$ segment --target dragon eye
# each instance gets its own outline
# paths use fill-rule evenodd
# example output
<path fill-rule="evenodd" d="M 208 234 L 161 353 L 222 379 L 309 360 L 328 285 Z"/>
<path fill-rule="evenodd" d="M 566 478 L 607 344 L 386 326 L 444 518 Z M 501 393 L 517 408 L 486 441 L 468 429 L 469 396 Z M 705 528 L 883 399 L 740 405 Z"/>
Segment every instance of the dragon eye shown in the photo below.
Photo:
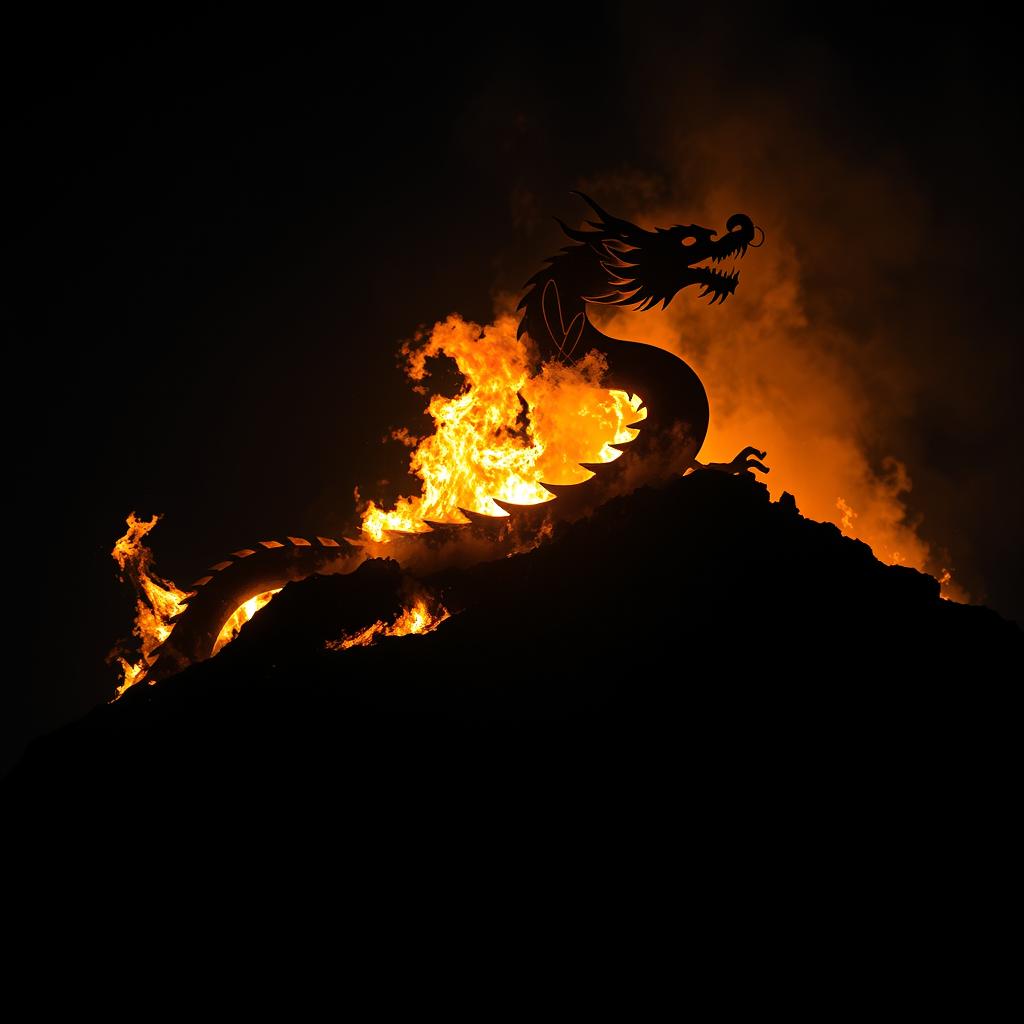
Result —
<path fill-rule="evenodd" d="M 684 246 L 691 246 L 697 242 L 696 236 L 692 235 L 686 235 L 681 240 L 681 244 Z"/>

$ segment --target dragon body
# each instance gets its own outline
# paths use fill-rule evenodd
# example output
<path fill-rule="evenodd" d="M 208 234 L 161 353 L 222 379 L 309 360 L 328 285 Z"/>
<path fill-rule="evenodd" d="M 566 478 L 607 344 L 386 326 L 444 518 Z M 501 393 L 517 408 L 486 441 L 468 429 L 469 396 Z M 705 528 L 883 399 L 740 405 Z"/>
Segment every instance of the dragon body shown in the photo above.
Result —
<path fill-rule="evenodd" d="M 530 337 L 542 362 L 556 360 L 570 365 L 596 349 L 609 367 L 601 386 L 640 396 L 644 403 L 633 426 L 640 430 L 636 438 L 620 448 L 624 455 L 610 463 L 586 465 L 595 477 L 576 485 L 543 484 L 556 498 L 540 505 L 518 506 L 496 501 L 511 516 L 500 519 L 467 512 L 468 525 L 430 523 L 432 533 L 398 535 L 381 551 L 415 572 L 418 562 L 432 567 L 499 556 L 521 545 L 523 528 L 533 532 L 543 520 L 576 518 L 612 495 L 697 468 L 731 472 L 768 471 L 760 461 L 766 454 L 747 447 L 730 463 L 705 466 L 696 461 L 709 427 L 709 403 L 702 381 L 684 360 L 655 346 L 610 337 L 600 331 L 587 314 L 590 304 L 626 306 L 641 310 L 668 305 L 680 290 L 696 284 L 712 304 L 723 302 L 738 286 L 739 271 L 720 269 L 725 260 L 742 257 L 755 240 L 757 229 L 745 213 L 730 216 L 723 234 L 693 224 L 649 231 L 610 215 L 580 192 L 596 216 L 580 231 L 558 221 L 571 241 L 526 283 L 518 334 Z M 233 612 L 252 597 L 316 574 L 349 573 L 376 552 L 374 545 L 342 538 L 285 537 L 235 551 L 191 584 L 193 592 L 166 642 L 152 655 L 147 679 L 158 680 L 212 655 L 220 631 Z"/>

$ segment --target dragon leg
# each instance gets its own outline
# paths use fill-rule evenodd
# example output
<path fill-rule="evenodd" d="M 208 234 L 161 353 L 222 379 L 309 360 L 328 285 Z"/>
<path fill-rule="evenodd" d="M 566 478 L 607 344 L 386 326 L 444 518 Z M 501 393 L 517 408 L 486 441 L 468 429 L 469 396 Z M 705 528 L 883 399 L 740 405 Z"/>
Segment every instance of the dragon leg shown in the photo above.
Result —
<path fill-rule="evenodd" d="M 728 463 L 714 463 L 702 464 L 694 458 L 692 466 L 693 470 L 712 470 L 733 475 L 744 474 L 753 477 L 753 469 L 766 474 L 771 470 L 759 460 L 766 459 L 767 453 L 752 446 L 747 446 Z"/>

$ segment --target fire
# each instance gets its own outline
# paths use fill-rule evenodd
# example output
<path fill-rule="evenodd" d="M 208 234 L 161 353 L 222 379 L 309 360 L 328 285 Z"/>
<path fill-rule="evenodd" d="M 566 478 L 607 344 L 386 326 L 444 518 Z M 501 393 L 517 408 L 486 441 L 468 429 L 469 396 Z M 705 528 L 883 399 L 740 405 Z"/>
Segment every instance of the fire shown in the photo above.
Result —
<path fill-rule="evenodd" d="M 840 515 L 840 522 L 837 524 L 845 535 L 850 536 L 855 536 L 854 520 L 857 518 L 857 514 L 845 500 L 844 498 L 838 497 L 836 503 L 836 508 Z"/>
<path fill-rule="evenodd" d="M 127 531 L 116 543 L 111 553 L 120 568 L 122 582 L 129 581 L 136 591 L 136 614 L 132 633 L 139 641 L 140 656 L 131 661 L 121 647 L 115 647 L 109 658 L 118 662 L 122 671 L 122 681 L 117 688 L 115 699 L 140 680 L 155 660 L 151 654 L 167 639 L 174 627 L 171 620 L 184 609 L 191 594 L 181 590 L 171 581 L 162 579 L 153 569 L 153 554 L 144 542 L 144 538 L 156 525 L 161 516 L 155 514 L 150 521 L 139 520 L 133 511 L 126 519 Z"/>
<path fill-rule="evenodd" d="M 436 602 L 436 612 L 430 609 L 427 598 L 420 596 L 409 606 L 408 605 L 390 626 L 380 619 L 355 635 L 326 643 L 326 648 L 335 652 L 357 646 L 370 646 L 381 636 L 399 636 L 413 634 L 423 634 L 431 632 L 450 617 L 450 613 L 440 604 Z"/>
<path fill-rule="evenodd" d="M 243 626 L 249 622 L 257 611 L 264 607 L 282 588 L 277 588 L 254 596 L 245 602 L 234 611 L 221 629 L 215 642 L 212 654 L 216 655 L 222 648 L 234 640 Z"/>
<path fill-rule="evenodd" d="M 415 442 L 403 431 L 397 439 L 415 445 L 409 469 L 422 480 L 421 494 L 402 498 L 389 511 L 370 502 L 363 515 L 362 530 L 374 541 L 387 541 L 386 531 L 427 532 L 427 522 L 466 523 L 460 509 L 493 516 L 507 515 L 492 499 L 528 506 L 552 499 L 541 483 L 576 484 L 594 475 L 579 463 L 607 463 L 623 454 L 610 445 L 630 442 L 639 432 L 626 425 L 645 418 L 641 398 L 600 388 L 600 377 L 606 368 L 596 352 L 570 367 L 547 363 L 537 374 L 531 373 L 528 343 L 517 337 L 517 319 L 511 315 L 499 315 L 492 324 L 481 327 L 454 314 L 402 348 L 408 377 L 419 384 L 429 375 L 426 359 L 443 355 L 454 359 L 466 382 L 462 390 L 452 398 L 434 394 L 426 407 L 435 424 L 434 434 Z"/>

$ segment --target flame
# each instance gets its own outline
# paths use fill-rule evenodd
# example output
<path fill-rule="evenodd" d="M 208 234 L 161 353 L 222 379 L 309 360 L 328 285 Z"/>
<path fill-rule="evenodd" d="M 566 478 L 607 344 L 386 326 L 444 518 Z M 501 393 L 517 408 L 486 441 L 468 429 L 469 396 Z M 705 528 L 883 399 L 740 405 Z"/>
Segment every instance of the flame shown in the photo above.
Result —
<path fill-rule="evenodd" d="M 855 536 L 854 527 L 854 520 L 859 516 L 846 501 L 843 497 L 838 497 L 836 503 L 836 508 L 839 512 L 841 517 L 838 524 L 842 532 L 848 536 Z"/>
<path fill-rule="evenodd" d="M 348 649 L 355 646 L 371 646 L 379 637 L 430 633 L 450 617 L 450 613 L 439 603 L 435 602 L 437 611 L 432 611 L 425 596 L 416 598 L 412 604 L 404 609 L 392 624 L 388 625 L 381 619 L 352 636 L 343 636 L 340 640 L 326 641 L 326 649 L 337 651 Z"/>
<path fill-rule="evenodd" d="M 122 681 L 117 687 L 115 700 L 142 678 L 156 659 L 152 654 L 171 634 L 174 624 L 170 621 L 184 609 L 191 594 L 181 590 L 171 581 L 162 579 L 153 569 L 153 554 L 143 540 L 161 518 L 156 514 L 148 521 L 139 520 L 133 511 L 126 519 L 127 532 L 117 540 L 111 553 L 120 568 L 122 582 L 130 582 L 136 591 L 136 614 L 132 634 L 139 639 L 139 656 L 132 661 L 120 645 L 111 652 L 109 660 L 116 660 L 122 669 Z"/>
<path fill-rule="evenodd" d="M 243 626 L 249 622 L 255 613 L 266 605 L 283 588 L 278 588 L 255 595 L 236 609 L 222 627 L 214 644 L 212 655 L 216 655 L 222 648 L 234 640 Z"/>
<path fill-rule="evenodd" d="M 626 426 L 645 417 L 641 398 L 600 388 L 600 377 L 607 368 L 601 356 L 594 351 L 571 367 L 546 363 L 537 374 L 531 373 L 528 342 L 517 337 L 517 317 L 503 314 L 484 327 L 454 315 L 402 347 L 408 377 L 418 383 L 428 377 L 426 359 L 443 355 L 454 359 L 466 385 L 452 399 L 435 393 L 426 408 L 435 425 L 435 432 L 417 443 L 410 459 L 410 471 L 422 480 L 421 494 L 400 498 L 390 511 L 370 502 L 363 514 L 362 530 L 374 541 L 387 541 L 386 531 L 428 532 L 427 522 L 466 523 L 460 509 L 498 517 L 507 515 L 492 499 L 524 505 L 546 502 L 553 497 L 541 484 L 576 484 L 594 475 L 579 463 L 608 463 L 623 454 L 610 445 L 631 442 L 640 431 Z M 413 441 L 405 430 L 394 435 L 404 445 Z"/>

